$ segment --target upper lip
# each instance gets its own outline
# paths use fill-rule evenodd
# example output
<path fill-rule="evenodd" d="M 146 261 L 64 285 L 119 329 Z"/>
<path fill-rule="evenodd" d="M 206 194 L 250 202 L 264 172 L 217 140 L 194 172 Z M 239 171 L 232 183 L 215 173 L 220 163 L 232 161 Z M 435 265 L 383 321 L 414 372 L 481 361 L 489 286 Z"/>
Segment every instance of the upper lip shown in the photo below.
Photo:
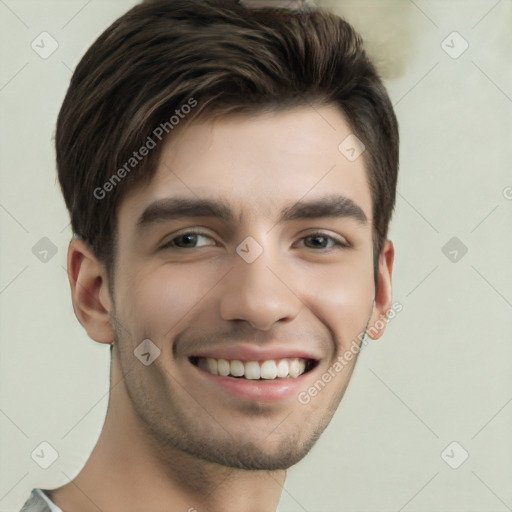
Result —
<path fill-rule="evenodd" d="M 233 345 L 228 347 L 220 347 L 216 349 L 209 350 L 202 353 L 195 353 L 189 357 L 196 357 L 220 359 L 233 360 L 254 361 L 277 360 L 287 358 L 297 358 L 317 360 L 321 358 L 307 350 L 288 347 L 261 348 L 251 345 Z"/>

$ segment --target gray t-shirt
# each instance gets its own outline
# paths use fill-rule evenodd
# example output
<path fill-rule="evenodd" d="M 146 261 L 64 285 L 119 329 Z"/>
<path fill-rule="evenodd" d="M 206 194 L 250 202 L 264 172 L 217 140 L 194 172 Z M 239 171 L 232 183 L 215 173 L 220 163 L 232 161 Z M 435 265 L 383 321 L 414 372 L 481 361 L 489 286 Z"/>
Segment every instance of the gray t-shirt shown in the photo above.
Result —
<path fill-rule="evenodd" d="M 38 488 L 34 488 L 29 498 L 23 506 L 20 512 L 62 512 L 62 510 L 54 504 L 42 490 Z M 280 512 L 277 508 L 275 512 Z"/>
<path fill-rule="evenodd" d="M 30 496 L 23 506 L 20 512 L 62 512 L 62 510 L 54 504 L 42 490 L 38 488 L 34 488 L 32 491 Z"/>

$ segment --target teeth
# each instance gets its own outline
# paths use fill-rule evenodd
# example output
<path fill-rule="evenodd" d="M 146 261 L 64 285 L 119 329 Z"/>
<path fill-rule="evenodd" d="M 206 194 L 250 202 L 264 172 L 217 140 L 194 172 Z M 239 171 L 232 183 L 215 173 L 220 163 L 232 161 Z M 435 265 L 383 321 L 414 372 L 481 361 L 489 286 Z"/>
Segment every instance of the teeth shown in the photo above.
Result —
<path fill-rule="evenodd" d="M 244 365 L 241 361 L 237 360 L 232 360 L 230 364 L 230 372 L 232 376 L 243 376 L 245 371 L 244 366 Z"/>
<path fill-rule="evenodd" d="M 283 359 L 278 362 L 277 367 L 277 377 L 282 378 L 284 378 L 288 376 L 288 361 L 285 359 Z"/>
<path fill-rule="evenodd" d="M 227 360 L 223 359 L 205 358 L 198 358 L 198 366 L 205 371 L 214 375 L 240 377 L 250 380 L 257 380 L 261 379 L 268 380 L 273 380 L 277 378 L 297 378 L 305 372 L 306 366 L 306 360 L 301 358 L 286 358 L 278 360 L 269 360 L 260 362 L 254 361 Z"/>
<path fill-rule="evenodd" d="M 216 359 L 208 358 L 207 361 L 207 370 L 211 373 L 215 375 L 218 375 L 218 366 L 217 361 Z"/>
<path fill-rule="evenodd" d="M 289 364 L 289 375 L 293 378 L 295 378 L 299 376 L 300 372 L 299 363 L 298 359 L 292 359 Z"/>
<path fill-rule="evenodd" d="M 223 359 L 218 359 L 217 362 L 218 375 L 223 376 L 228 376 L 230 373 L 230 364 L 227 360 Z"/>
<path fill-rule="evenodd" d="M 261 371 L 261 378 L 266 379 L 275 379 L 277 375 L 277 366 L 274 360 L 269 360 L 262 363 L 260 373 Z"/>
<path fill-rule="evenodd" d="M 245 363 L 245 377 L 246 379 L 255 380 L 260 379 L 260 367 L 258 363 L 259 362 L 252 361 L 248 361 L 250 362 Z"/>

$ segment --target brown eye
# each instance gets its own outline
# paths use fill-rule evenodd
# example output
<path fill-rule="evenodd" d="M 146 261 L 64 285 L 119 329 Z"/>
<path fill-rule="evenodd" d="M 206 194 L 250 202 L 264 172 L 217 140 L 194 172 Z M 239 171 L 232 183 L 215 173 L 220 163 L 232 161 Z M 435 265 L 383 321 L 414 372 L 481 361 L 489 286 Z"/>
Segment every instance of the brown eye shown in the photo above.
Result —
<path fill-rule="evenodd" d="M 312 235 L 314 236 L 309 236 L 304 238 L 306 246 L 312 248 L 322 248 L 320 249 L 326 248 L 328 242 L 332 240 L 329 237 L 317 235 Z"/>
<path fill-rule="evenodd" d="M 186 232 L 175 237 L 169 241 L 169 242 L 162 246 L 162 249 L 172 248 L 189 249 L 202 247 L 207 246 L 216 245 L 212 238 L 207 235 L 202 233 L 190 232 Z"/>
<path fill-rule="evenodd" d="M 177 247 L 186 248 L 195 247 L 197 243 L 198 235 L 194 234 L 185 234 L 173 239 L 174 243 Z"/>
<path fill-rule="evenodd" d="M 332 249 L 336 247 L 341 248 L 349 248 L 350 244 L 343 239 L 339 239 L 335 237 L 329 236 L 321 232 L 319 232 L 303 237 L 301 240 L 306 248 L 310 249 L 323 250 L 327 250 Z"/>

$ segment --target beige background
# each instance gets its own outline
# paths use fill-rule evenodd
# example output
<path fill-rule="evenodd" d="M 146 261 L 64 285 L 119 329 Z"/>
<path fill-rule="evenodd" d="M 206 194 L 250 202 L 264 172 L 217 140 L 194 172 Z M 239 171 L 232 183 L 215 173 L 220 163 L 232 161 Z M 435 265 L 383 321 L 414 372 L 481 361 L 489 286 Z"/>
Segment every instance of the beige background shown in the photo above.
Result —
<path fill-rule="evenodd" d="M 367 346 L 361 355 L 349 389 L 336 416 L 309 456 L 290 471 L 278 511 L 343 512 L 499 512 L 512 510 L 512 264 L 512 5 L 510 1 L 329 1 L 361 30 L 383 73 L 399 119 L 402 137 L 399 194 L 391 233 L 397 252 L 394 279 L 394 297 L 404 308 L 390 324 L 384 338 Z M 53 488 L 74 477 L 88 458 L 102 426 L 108 398 L 108 348 L 89 340 L 73 315 L 65 269 L 66 248 L 70 237 L 69 222 L 55 177 L 53 138 L 56 116 L 75 65 L 88 46 L 115 19 L 136 2 L 125 0 L 0 0 L 1 63 L 0 78 L 1 125 L 0 252 L 0 455 L 0 512 L 18 511 L 33 487 Z M 30 454 L 45 440 L 58 451 L 58 459 L 46 470 L 37 466 Z M 44 30 L 58 42 L 58 49 L 45 60 L 30 47 Z M 32 251 L 46 236 L 58 251 L 43 263 Z M 464 450 L 470 455 L 456 470 L 449 466 L 459 464 Z M 454 440 L 456 445 L 440 456 Z"/>

